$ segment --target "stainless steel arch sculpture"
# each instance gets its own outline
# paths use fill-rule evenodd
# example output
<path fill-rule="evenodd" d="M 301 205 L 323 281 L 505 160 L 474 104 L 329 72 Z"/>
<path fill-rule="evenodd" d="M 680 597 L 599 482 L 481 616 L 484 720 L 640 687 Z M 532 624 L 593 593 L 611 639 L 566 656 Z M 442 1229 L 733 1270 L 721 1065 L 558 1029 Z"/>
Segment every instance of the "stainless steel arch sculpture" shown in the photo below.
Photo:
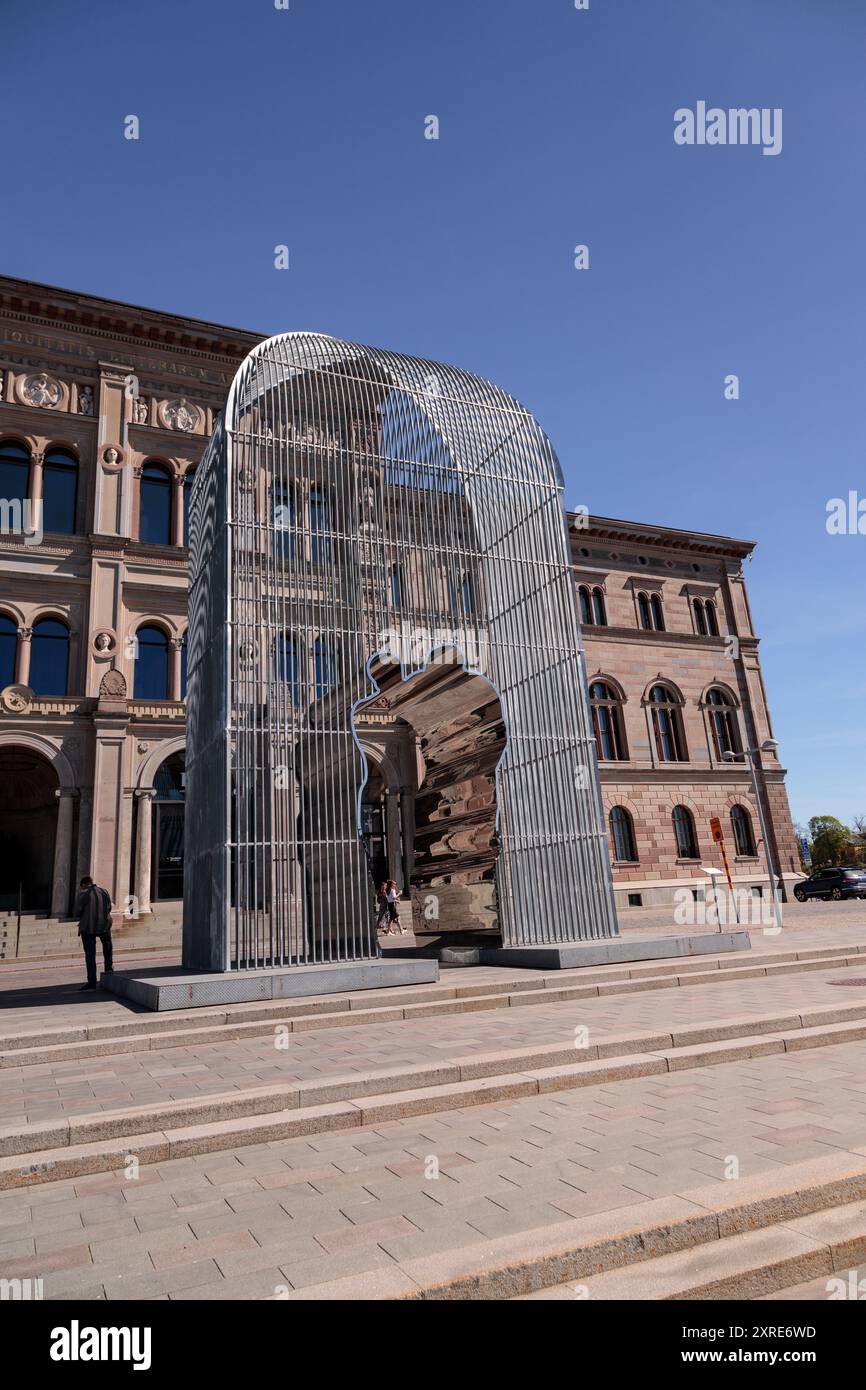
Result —
<path fill-rule="evenodd" d="M 418 762 L 424 764 L 424 738 L 436 737 L 436 795 L 431 797 L 429 849 L 413 885 L 416 915 L 441 896 L 452 916 L 478 910 L 478 920 L 447 925 L 494 925 L 505 946 L 610 938 L 617 932 L 562 501 L 562 475 L 550 443 L 532 415 L 505 391 L 455 368 L 314 334 L 292 332 L 259 344 L 237 371 L 222 418 L 196 474 L 192 495 L 184 965 L 209 970 L 368 959 L 377 953 L 359 812 L 366 763 L 355 733 L 356 711 L 400 693 L 401 684 L 447 658 L 446 679 L 417 696 L 426 703 Z M 450 831 L 443 771 L 457 729 L 461 833 Z M 473 846 L 460 892 L 452 892 L 464 842 Z M 446 869 L 438 879 L 435 858 L 442 847 Z"/>

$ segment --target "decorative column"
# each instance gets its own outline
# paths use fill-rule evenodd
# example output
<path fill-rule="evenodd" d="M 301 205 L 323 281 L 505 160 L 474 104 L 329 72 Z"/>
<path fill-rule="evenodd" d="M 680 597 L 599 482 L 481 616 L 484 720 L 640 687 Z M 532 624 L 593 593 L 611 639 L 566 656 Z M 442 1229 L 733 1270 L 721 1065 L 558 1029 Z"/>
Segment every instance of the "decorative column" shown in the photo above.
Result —
<path fill-rule="evenodd" d="M 58 811 L 55 844 L 50 914 L 55 917 L 65 917 L 69 911 L 73 805 L 74 790 L 67 788 L 61 788 L 54 793 L 58 799 Z"/>
<path fill-rule="evenodd" d="M 137 840 L 135 862 L 135 895 L 138 901 L 138 916 L 150 914 L 152 910 L 150 896 L 151 882 L 152 803 L 154 795 L 154 788 L 137 790 L 138 807 Z"/>
<path fill-rule="evenodd" d="M 182 652 L 183 638 L 171 638 L 170 643 L 170 685 L 171 699 L 177 701 L 182 700 Z"/>
<path fill-rule="evenodd" d="M 176 546 L 184 546 L 184 521 L 183 476 L 174 476 L 173 481 L 172 537 L 172 543 Z"/>
<path fill-rule="evenodd" d="M 15 680 L 17 684 L 29 686 L 32 629 L 28 627 L 23 627 L 18 629 L 18 638 Z"/>
<path fill-rule="evenodd" d="M 388 868 L 388 874 L 397 884 L 399 890 L 403 892 L 402 875 L 402 870 L 400 862 L 400 832 L 399 793 L 397 787 L 387 787 L 385 795 L 386 833 Z"/>
<path fill-rule="evenodd" d="M 88 787 L 80 790 L 78 840 L 74 886 L 76 893 L 81 879 L 87 875 L 90 861 L 90 843 L 92 822 L 93 800 L 93 790 Z"/>
<path fill-rule="evenodd" d="M 29 495 L 31 504 L 41 502 L 43 495 L 43 472 L 44 456 L 42 451 L 32 453 L 31 462 Z"/>

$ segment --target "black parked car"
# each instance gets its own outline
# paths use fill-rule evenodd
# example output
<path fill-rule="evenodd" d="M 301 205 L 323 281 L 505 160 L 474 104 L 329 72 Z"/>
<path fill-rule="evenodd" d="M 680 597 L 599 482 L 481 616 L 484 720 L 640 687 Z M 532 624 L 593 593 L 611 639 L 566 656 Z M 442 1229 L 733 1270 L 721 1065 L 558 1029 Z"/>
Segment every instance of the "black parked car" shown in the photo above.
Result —
<path fill-rule="evenodd" d="M 813 898 L 840 900 L 851 897 L 866 898 L 866 869 L 842 866 L 815 870 L 809 877 L 796 885 L 794 889 L 794 897 L 801 902 Z"/>

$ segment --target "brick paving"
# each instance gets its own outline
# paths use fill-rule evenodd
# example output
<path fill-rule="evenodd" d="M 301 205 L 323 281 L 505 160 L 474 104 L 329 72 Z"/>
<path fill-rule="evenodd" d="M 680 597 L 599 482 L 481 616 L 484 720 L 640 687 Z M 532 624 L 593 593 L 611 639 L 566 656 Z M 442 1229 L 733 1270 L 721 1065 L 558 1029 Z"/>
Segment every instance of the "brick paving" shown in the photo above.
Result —
<path fill-rule="evenodd" d="M 185 1099 L 279 1083 L 327 1078 L 395 1066 L 417 1066 L 507 1049 L 568 1043 L 577 1027 L 587 1028 L 588 1044 L 623 1033 L 683 1028 L 724 1019 L 866 1004 L 866 985 L 841 989 L 831 981 L 857 976 L 857 968 L 834 966 L 825 971 L 601 997 L 566 1002 L 317 1030 L 285 1036 L 285 1047 L 276 1045 L 278 1035 L 113 1054 L 107 1040 L 105 1059 L 80 1059 L 0 1069 L 0 1124 L 23 1119 L 33 1122 L 161 1101 Z"/>
<path fill-rule="evenodd" d="M 733 1158 L 742 1177 L 866 1144 L 866 1041 L 806 1050 L 398 1120 L 363 1129 L 312 1135 L 142 1166 L 137 1177 L 105 1173 L 0 1192 L 0 1278 L 43 1278 L 46 1298 L 267 1299 L 279 1291 L 312 1289 L 350 1275 L 363 1275 L 372 1293 L 385 1288 L 401 1262 L 671 1195 L 725 1179 Z M 568 1040 L 582 1024 L 593 1041 L 615 1033 L 683 1027 L 719 1020 L 866 1002 L 866 986 L 840 989 L 830 982 L 861 973 L 838 965 L 827 970 L 542 1005 L 290 1034 L 288 1050 L 277 1050 L 271 1037 L 126 1054 L 104 1057 L 0 1070 L 0 1117 L 39 1119 L 284 1081 Z M 130 1017 L 117 1001 L 38 1003 L 18 986 L 0 977 L 7 1005 L 0 1027 L 60 1026 L 82 1018 Z M 802 949 L 862 939 L 863 904 L 851 906 L 831 929 L 803 919 L 803 930 L 755 940 L 756 949 Z"/>
<path fill-rule="evenodd" d="M 496 1236 L 530 1230 L 724 1180 L 726 1167 L 736 1157 L 741 1176 L 866 1144 L 866 1042 L 731 1063 L 687 1075 L 672 1074 L 388 1123 L 375 1128 L 286 1140 L 143 1167 L 137 1180 L 106 1173 L 0 1194 L 0 1277 L 43 1277 L 46 1298 L 263 1298 L 282 1288 L 304 1289 L 344 1276 L 399 1268 L 400 1262 Z"/>

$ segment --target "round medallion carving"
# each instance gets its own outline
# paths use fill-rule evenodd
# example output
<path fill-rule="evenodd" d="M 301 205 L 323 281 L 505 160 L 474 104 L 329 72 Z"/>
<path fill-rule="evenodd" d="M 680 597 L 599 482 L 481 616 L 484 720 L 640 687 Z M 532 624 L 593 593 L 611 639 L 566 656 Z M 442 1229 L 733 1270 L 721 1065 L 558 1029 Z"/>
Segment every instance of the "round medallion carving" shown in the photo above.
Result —
<path fill-rule="evenodd" d="M 168 428 L 185 432 L 192 432 L 200 427 L 202 417 L 199 408 L 184 398 L 162 403 L 159 408 L 159 413 L 162 424 Z"/>
<path fill-rule="evenodd" d="M 34 691 L 25 685 L 13 684 L 5 688 L 0 694 L 0 705 L 7 713 L 24 714 L 30 710 L 34 697 Z"/>
<path fill-rule="evenodd" d="M 18 382 L 18 393 L 21 400 L 30 406 L 45 408 L 55 408 L 61 403 L 63 396 L 63 389 L 61 383 L 54 377 L 44 372 L 27 374 Z"/>

